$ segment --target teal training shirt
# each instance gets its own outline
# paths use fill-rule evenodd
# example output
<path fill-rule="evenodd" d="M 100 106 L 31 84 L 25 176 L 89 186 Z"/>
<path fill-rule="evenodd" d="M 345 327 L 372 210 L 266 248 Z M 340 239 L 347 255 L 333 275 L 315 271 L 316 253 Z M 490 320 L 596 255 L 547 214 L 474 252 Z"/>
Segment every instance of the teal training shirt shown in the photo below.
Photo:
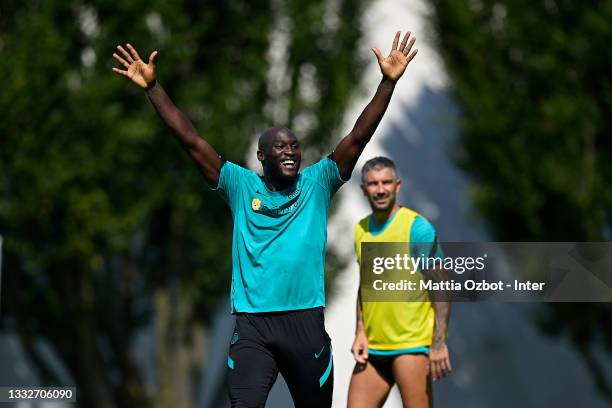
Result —
<path fill-rule="evenodd" d="M 331 158 L 327 157 L 301 171 L 294 186 L 284 191 L 276 192 L 270 191 L 258 174 L 230 162 L 225 162 L 222 167 L 217 190 L 231 208 L 233 221 L 231 306 L 233 313 L 240 312 L 254 313 L 306 309 L 325 305 L 324 277 L 325 255 L 327 235 L 327 221 L 331 199 L 343 183 L 337 164 Z"/>

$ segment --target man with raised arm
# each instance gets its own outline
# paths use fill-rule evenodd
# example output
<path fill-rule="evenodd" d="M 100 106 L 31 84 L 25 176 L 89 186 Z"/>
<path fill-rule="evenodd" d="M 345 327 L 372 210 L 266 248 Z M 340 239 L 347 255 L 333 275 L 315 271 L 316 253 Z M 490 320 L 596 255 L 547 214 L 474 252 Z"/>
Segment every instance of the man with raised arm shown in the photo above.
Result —
<path fill-rule="evenodd" d="M 451 372 L 450 360 L 445 340 L 450 310 L 450 302 L 437 300 L 448 300 L 449 296 L 431 296 L 425 291 L 415 291 L 417 300 L 374 302 L 362 297 L 361 284 L 357 295 L 356 332 L 352 350 L 356 363 L 349 387 L 348 408 L 377 408 L 383 405 L 393 385 L 397 382 L 404 408 L 425 408 L 432 407 L 431 379 L 440 379 Z M 422 257 L 437 258 L 442 257 L 435 230 L 431 223 L 421 215 L 399 204 L 396 200 L 401 184 L 394 162 L 385 157 L 376 157 L 366 162 L 362 170 L 362 189 L 373 212 L 355 225 L 355 244 L 358 262 L 362 262 L 362 243 L 405 243 L 409 254 L 414 258 Z M 423 278 L 422 273 L 436 281 L 444 277 L 437 271 L 428 271 L 424 269 L 416 271 L 419 280 Z M 367 268 L 360 268 L 362 282 L 368 282 Z"/>
<path fill-rule="evenodd" d="M 331 407 L 333 386 L 333 368 L 331 343 L 324 326 L 323 308 L 325 304 L 324 277 L 327 220 L 331 198 L 351 174 L 360 154 L 371 138 L 389 103 L 396 83 L 418 51 L 410 52 L 415 41 L 408 32 L 400 43 L 400 32 L 396 32 L 390 55 L 385 57 L 377 47 L 372 49 L 378 61 L 383 77 L 374 96 L 359 117 L 350 133 L 343 138 L 331 154 L 300 172 L 301 146 L 296 136 L 287 127 L 277 126 L 264 131 L 259 138 L 257 157 L 262 164 L 263 176 L 222 159 L 208 142 L 200 136 L 186 115 L 177 108 L 156 79 L 156 51 L 152 52 L 146 64 L 132 45 L 120 46 L 113 56 L 125 69 L 113 68 L 114 72 L 130 79 L 145 91 L 157 112 L 198 166 L 209 186 L 218 192 L 231 208 L 233 221 L 231 308 L 236 317 L 236 326 L 230 341 L 228 387 L 232 407 L 264 407 L 268 394 L 280 370 L 287 383 L 296 407 Z"/>

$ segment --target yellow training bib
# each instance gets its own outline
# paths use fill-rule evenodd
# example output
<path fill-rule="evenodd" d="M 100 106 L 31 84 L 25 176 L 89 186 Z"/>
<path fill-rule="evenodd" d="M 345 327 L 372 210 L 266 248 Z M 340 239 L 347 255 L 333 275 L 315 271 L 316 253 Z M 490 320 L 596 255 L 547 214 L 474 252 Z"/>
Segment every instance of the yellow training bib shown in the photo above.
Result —
<path fill-rule="evenodd" d="M 381 350 L 394 350 L 431 345 L 433 333 L 435 316 L 432 302 L 362 302 L 363 320 L 369 344 L 369 348 Z M 361 263 L 361 242 L 405 242 L 410 252 L 411 232 L 414 221 L 421 215 L 407 208 L 401 207 L 387 222 L 384 226 L 376 231 L 371 231 L 374 221 L 371 215 L 361 220 L 355 227 L 355 243 L 358 262 Z"/>

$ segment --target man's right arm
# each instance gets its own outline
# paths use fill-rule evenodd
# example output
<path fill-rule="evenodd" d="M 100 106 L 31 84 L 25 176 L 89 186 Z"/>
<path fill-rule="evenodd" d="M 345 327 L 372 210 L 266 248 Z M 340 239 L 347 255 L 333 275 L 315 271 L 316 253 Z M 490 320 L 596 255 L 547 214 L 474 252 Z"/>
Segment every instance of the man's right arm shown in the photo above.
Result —
<path fill-rule="evenodd" d="M 116 47 L 122 56 L 116 53 L 112 56 L 126 69 L 123 70 L 113 67 L 113 71 L 130 79 L 139 87 L 146 90 L 149 99 L 164 122 L 172 131 L 174 135 L 196 163 L 210 186 L 216 187 L 219 180 L 222 160 L 211 145 L 199 136 L 194 126 L 184 113 L 176 107 L 162 87 L 156 80 L 156 63 L 157 51 L 152 52 L 147 63 L 142 60 L 135 48 L 127 43 L 128 52 L 121 46 Z"/>
<path fill-rule="evenodd" d="M 361 364 L 365 364 L 368 358 L 368 341 L 363 322 L 363 317 L 360 292 L 359 288 L 357 293 L 356 316 L 356 329 L 354 342 L 352 346 L 351 351 L 356 361 Z"/>
<path fill-rule="evenodd" d="M 219 156 L 212 146 L 201 137 L 200 137 L 192 123 L 182 111 L 176 107 L 160 84 L 157 82 L 147 90 L 147 95 L 157 112 L 164 122 L 172 131 L 176 138 L 198 166 L 210 186 L 216 186 L 219 179 L 222 162 Z"/>

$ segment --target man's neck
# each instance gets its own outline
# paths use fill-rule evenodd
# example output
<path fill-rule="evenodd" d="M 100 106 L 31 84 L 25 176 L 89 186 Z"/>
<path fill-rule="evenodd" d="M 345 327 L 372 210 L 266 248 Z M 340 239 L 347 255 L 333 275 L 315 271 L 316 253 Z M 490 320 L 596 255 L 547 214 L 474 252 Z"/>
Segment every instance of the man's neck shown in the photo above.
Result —
<path fill-rule="evenodd" d="M 276 192 L 285 190 L 289 188 L 295 184 L 295 180 L 283 179 L 274 179 L 264 174 L 263 180 L 267 188 L 271 191 Z"/>
<path fill-rule="evenodd" d="M 373 214 L 376 224 L 380 225 L 384 223 L 388 220 L 399 210 L 400 206 L 397 202 L 394 206 L 389 209 L 383 210 L 375 210 L 374 209 Z"/>

